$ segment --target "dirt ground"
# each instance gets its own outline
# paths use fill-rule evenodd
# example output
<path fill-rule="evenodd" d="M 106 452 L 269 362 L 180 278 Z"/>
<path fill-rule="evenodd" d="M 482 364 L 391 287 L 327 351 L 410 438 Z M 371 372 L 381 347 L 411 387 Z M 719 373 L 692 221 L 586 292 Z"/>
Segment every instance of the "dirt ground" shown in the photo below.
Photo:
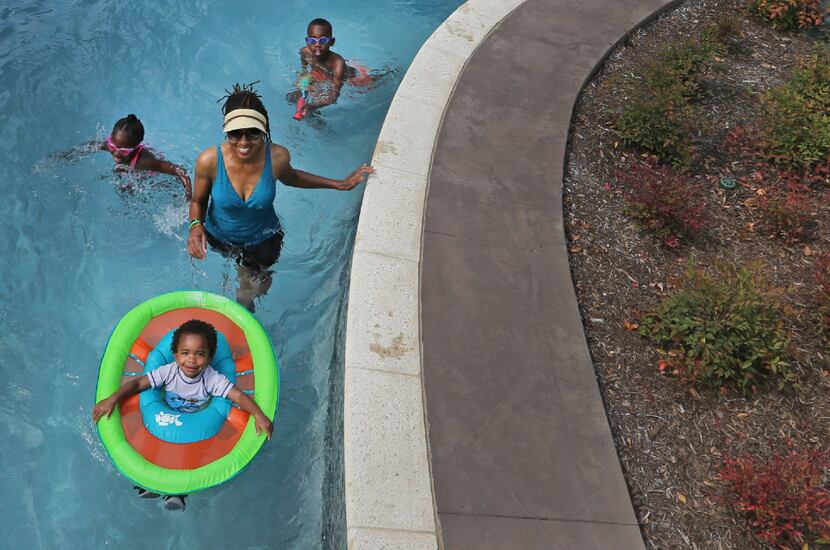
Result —
<path fill-rule="evenodd" d="M 795 241 L 770 235 L 752 204 L 764 185 L 751 178 L 754 168 L 734 157 L 723 145 L 724 136 L 735 127 L 756 121 L 762 93 L 783 82 L 802 59 L 827 45 L 802 33 L 782 33 L 742 11 L 743 0 L 689 0 L 642 29 L 616 49 L 580 97 L 574 114 L 565 183 L 566 228 L 570 242 L 572 272 L 588 340 L 617 448 L 648 548 L 749 549 L 766 547 L 747 530 L 746 521 L 726 504 L 718 473 L 725 455 L 769 456 L 789 436 L 800 449 L 827 448 L 830 443 L 830 353 L 816 323 L 814 266 L 817 255 L 830 249 L 830 207 L 818 205 L 808 234 Z M 635 153 L 622 147 L 612 129 L 615 114 L 625 100 L 618 82 L 635 74 L 642 62 L 663 45 L 679 37 L 695 35 L 729 13 L 737 16 L 739 27 L 732 50 L 720 60 L 722 68 L 705 76 L 705 97 L 699 104 L 701 133 L 692 139 L 699 153 L 690 173 L 706 187 L 709 225 L 702 235 L 671 249 L 625 215 L 625 205 L 614 180 L 615 167 L 625 165 Z M 716 258 L 761 262 L 770 281 L 786 291 L 786 326 L 792 343 L 793 363 L 800 382 L 797 388 L 763 387 L 749 397 L 732 392 L 696 391 L 677 377 L 658 371 L 659 358 L 651 343 L 633 330 L 641 314 L 656 305 L 668 292 L 691 255 L 703 266 Z M 735 176 L 739 185 L 730 191 L 719 184 L 721 175 Z"/>

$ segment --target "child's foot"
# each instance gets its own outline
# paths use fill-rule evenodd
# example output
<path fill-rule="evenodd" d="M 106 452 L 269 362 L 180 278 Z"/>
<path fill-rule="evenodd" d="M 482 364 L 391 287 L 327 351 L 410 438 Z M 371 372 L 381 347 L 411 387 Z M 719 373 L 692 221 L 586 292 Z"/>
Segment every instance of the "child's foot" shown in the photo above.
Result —
<path fill-rule="evenodd" d="M 143 499 L 152 499 L 160 497 L 160 494 L 152 492 L 137 486 L 132 487 L 137 490 L 139 497 Z"/>
<path fill-rule="evenodd" d="M 173 511 L 179 510 L 184 512 L 186 505 L 186 495 L 169 495 L 164 498 L 164 505 L 165 509 Z"/>

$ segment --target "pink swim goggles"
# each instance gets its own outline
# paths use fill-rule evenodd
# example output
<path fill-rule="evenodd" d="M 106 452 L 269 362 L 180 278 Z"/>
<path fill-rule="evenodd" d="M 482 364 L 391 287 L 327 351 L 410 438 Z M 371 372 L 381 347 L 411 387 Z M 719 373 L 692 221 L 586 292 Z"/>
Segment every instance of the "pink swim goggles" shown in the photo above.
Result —
<path fill-rule="evenodd" d="M 130 148 L 122 147 L 117 147 L 113 142 L 111 136 L 108 136 L 105 140 L 105 144 L 108 151 L 115 153 L 119 155 L 124 157 L 128 157 L 134 153 L 138 149 L 142 147 L 142 143 Z"/>

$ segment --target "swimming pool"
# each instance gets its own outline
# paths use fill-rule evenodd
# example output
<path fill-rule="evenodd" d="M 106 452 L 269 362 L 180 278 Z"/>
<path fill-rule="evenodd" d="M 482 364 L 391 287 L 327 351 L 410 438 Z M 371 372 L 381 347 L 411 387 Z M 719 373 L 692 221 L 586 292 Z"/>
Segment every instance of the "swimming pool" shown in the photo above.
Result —
<path fill-rule="evenodd" d="M 258 305 L 257 315 L 274 340 L 281 363 L 281 398 L 274 437 L 244 474 L 227 484 L 191 499 L 186 514 L 163 512 L 155 502 L 139 501 L 104 453 L 90 419 L 98 363 L 109 333 L 122 314 L 135 305 L 162 292 L 191 287 L 234 296 L 234 267 L 213 252 L 205 262 L 192 262 L 185 252 L 185 204 L 178 183 L 162 178 L 132 182 L 113 175 L 111 158 L 103 152 L 70 162 L 49 157 L 95 136 L 108 133 L 116 119 L 134 111 L 148 130 L 145 141 L 190 170 L 199 151 L 222 140 L 218 99 L 232 83 L 257 81 L 270 115 L 273 139 L 291 149 L 294 166 L 340 178 L 369 158 L 396 84 L 423 41 L 461 0 L 399 0 L 374 6 L 366 0 L 332 3 L 290 1 L 245 3 L 245 11 L 217 2 L 108 3 L 102 0 L 40 1 L 9 0 L 0 5 L 0 120 L 6 137 L 0 147 L 0 364 L 4 377 L 0 390 L 0 471 L 3 478 L 0 514 L 6 546 L 39 548 L 160 547 L 326 548 L 343 546 L 340 450 L 342 348 L 340 344 L 349 261 L 361 194 L 277 188 L 277 210 L 287 235 L 271 291 Z M 338 40 L 335 50 L 372 68 L 396 67 L 401 72 L 368 95 L 346 91 L 341 101 L 315 120 L 292 121 L 293 108 L 282 99 L 291 88 L 307 21 L 318 15 L 332 20 Z"/>

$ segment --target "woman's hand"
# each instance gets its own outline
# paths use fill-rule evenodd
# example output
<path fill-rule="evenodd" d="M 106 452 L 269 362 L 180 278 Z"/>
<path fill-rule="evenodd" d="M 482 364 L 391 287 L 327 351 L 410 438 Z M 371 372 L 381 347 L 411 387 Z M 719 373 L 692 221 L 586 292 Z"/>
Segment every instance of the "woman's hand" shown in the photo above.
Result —
<path fill-rule="evenodd" d="M 350 190 L 364 181 L 365 176 L 374 173 L 374 169 L 371 166 L 364 164 L 354 171 L 351 175 L 344 179 L 339 181 L 337 187 L 338 190 Z"/>
<path fill-rule="evenodd" d="M 205 231 L 201 224 L 196 224 L 190 229 L 187 246 L 188 253 L 194 258 L 199 259 L 203 259 L 206 257 L 207 245 L 207 241 Z"/>
<path fill-rule="evenodd" d="M 117 402 L 111 397 L 102 400 L 94 406 L 92 414 L 93 421 L 97 423 L 105 414 L 109 418 L 113 411 Z"/>
<path fill-rule="evenodd" d="M 255 416 L 255 427 L 258 435 L 265 435 L 269 441 L 273 432 L 273 422 L 266 417 L 262 414 Z"/>

